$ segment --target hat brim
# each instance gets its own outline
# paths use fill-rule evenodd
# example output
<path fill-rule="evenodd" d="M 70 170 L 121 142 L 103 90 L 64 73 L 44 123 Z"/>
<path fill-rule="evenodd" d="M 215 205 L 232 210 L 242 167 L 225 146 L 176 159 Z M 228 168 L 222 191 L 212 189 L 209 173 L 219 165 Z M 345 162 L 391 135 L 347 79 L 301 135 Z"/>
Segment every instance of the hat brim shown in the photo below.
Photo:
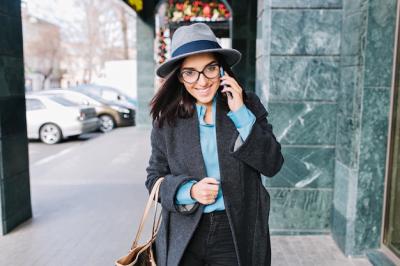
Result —
<path fill-rule="evenodd" d="M 226 63 L 231 67 L 233 66 L 240 61 L 241 57 L 241 53 L 238 50 L 234 49 L 215 48 L 211 49 L 207 49 L 184 54 L 171 58 L 162 64 L 157 68 L 156 73 L 158 76 L 163 78 L 169 74 L 175 68 L 177 63 L 184 58 L 188 56 L 198 54 L 205 53 L 209 53 L 209 52 L 221 54 L 225 59 Z"/>

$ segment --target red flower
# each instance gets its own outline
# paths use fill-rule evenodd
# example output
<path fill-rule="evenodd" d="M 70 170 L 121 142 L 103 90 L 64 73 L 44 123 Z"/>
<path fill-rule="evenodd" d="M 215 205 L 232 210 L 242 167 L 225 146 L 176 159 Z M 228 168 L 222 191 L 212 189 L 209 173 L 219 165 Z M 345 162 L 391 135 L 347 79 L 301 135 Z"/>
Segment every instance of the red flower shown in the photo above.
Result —
<path fill-rule="evenodd" d="M 184 4 L 182 3 L 176 3 L 176 9 L 179 11 L 183 11 L 184 7 Z"/>
<path fill-rule="evenodd" d="M 206 17 L 211 17 L 211 9 L 209 5 L 207 4 L 205 4 L 203 8 L 203 16 Z"/>

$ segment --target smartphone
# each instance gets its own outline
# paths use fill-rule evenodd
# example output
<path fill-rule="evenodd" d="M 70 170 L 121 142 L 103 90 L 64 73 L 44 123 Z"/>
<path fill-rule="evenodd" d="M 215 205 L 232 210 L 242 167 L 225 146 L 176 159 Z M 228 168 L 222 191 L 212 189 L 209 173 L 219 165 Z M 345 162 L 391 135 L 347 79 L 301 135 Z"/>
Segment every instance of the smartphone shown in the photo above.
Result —
<path fill-rule="evenodd" d="M 223 67 L 221 65 L 220 70 L 220 75 L 222 78 L 225 74 Z M 226 92 L 222 93 L 226 96 L 230 95 L 228 96 L 232 97 L 232 94 L 229 92 Z M 225 85 L 221 87 L 223 88 L 222 89 L 226 86 Z"/>

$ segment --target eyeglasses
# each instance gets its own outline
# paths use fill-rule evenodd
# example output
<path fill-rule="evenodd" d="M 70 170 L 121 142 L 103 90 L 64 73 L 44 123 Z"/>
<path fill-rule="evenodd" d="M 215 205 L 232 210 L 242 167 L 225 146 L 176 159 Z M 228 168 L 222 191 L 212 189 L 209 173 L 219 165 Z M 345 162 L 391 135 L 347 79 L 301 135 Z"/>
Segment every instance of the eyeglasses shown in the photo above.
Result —
<path fill-rule="evenodd" d="M 191 84 L 196 82 L 199 80 L 200 74 L 203 74 L 206 78 L 211 79 L 218 77 L 219 73 L 219 65 L 215 63 L 212 63 L 212 64 L 205 66 L 203 70 L 202 71 L 198 71 L 193 69 L 184 70 L 179 74 L 182 79 L 186 82 Z"/>

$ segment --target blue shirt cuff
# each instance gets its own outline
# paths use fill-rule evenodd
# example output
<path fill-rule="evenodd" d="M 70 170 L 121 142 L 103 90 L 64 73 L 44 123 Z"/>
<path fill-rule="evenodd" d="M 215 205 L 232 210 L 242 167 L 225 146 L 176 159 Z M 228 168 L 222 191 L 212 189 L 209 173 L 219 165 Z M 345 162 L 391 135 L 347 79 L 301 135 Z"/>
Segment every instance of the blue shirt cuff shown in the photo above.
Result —
<path fill-rule="evenodd" d="M 240 135 L 243 140 L 246 140 L 251 130 L 254 123 L 255 123 L 256 119 L 253 113 L 243 104 L 239 109 L 234 112 L 230 111 L 227 115 L 228 115 L 235 125 L 235 126 L 239 132 Z"/>
<path fill-rule="evenodd" d="M 180 186 L 176 195 L 175 203 L 180 205 L 193 204 L 197 202 L 196 200 L 192 199 L 191 194 L 190 196 L 191 187 L 197 182 L 193 180 L 194 181 L 189 181 L 185 183 Z"/>

